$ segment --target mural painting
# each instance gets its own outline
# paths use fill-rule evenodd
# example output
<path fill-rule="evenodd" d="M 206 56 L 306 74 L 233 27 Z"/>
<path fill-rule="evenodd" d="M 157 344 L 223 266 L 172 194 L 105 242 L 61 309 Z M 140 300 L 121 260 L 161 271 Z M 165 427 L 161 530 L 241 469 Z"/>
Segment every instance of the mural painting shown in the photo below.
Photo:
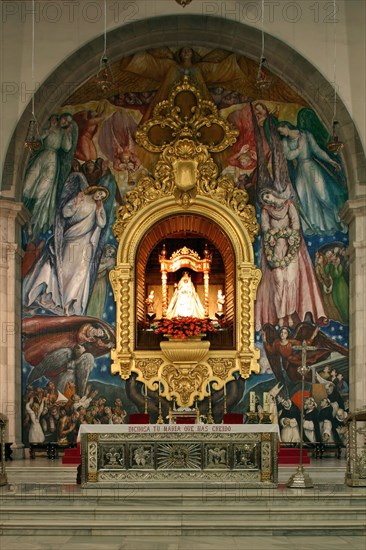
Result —
<path fill-rule="evenodd" d="M 24 231 L 23 288 L 23 374 L 24 442 L 57 441 L 64 444 L 74 443 L 80 423 L 126 423 L 128 414 L 144 411 L 143 387 L 133 378 L 125 382 L 110 375 L 110 351 L 115 345 L 115 307 L 108 275 L 116 263 L 117 245 L 112 230 L 116 209 L 144 175 L 151 175 L 159 157 L 137 145 L 135 137 L 139 125 L 150 119 L 157 104 L 168 97 L 173 86 L 187 74 L 204 97 L 214 101 L 223 117 L 239 130 L 237 142 L 215 158 L 222 175 L 230 176 L 238 188 L 246 191 L 256 208 L 261 231 L 255 243 L 256 261 L 262 272 L 255 309 L 256 346 L 261 350 L 261 373 L 244 382 L 241 378 L 227 384 L 227 411 L 245 414 L 249 407 L 249 393 L 255 391 L 259 414 L 263 407 L 263 392 L 268 393 L 271 418 L 280 425 L 282 442 L 291 444 L 299 441 L 300 395 L 301 378 L 298 371 L 302 355 L 293 348 L 305 341 L 316 348 L 307 354 L 311 371 L 306 380 L 305 440 L 344 445 L 342 422 L 348 410 L 348 286 L 347 229 L 337 215 L 348 195 L 342 158 L 328 149 L 331 137 L 318 116 L 294 89 L 274 75 L 268 75 L 270 87 L 256 87 L 257 65 L 252 60 L 223 50 L 185 47 L 144 51 L 122 59 L 112 66 L 114 85 L 108 96 L 101 98 L 94 78 L 90 78 L 51 114 L 39 137 L 39 147 L 30 156 L 25 173 L 22 199 L 33 217 Z M 210 313 L 225 328 L 225 275 L 221 257 L 217 252 L 212 264 L 212 302 Z M 149 328 L 159 308 L 159 270 L 146 290 L 146 323 Z M 170 255 L 180 246 L 195 247 L 203 258 L 207 239 L 186 240 L 180 236 L 180 241 L 162 240 Z M 212 396 L 214 420 L 221 422 L 223 410 L 223 390 Z M 197 311 L 203 299 L 198 284 L 187 275 Z M 153 420 L 157 412 L 157 395 L 149 395 L 149 411 Z M 170 306 L 179 310 L 179 282 L 185 275 L 177 272 L 176 301 Z M 148 342 L 149 334 L 144 333 L 142 339 Z M 208 404 L 201 403 L 203 414 Z"/>

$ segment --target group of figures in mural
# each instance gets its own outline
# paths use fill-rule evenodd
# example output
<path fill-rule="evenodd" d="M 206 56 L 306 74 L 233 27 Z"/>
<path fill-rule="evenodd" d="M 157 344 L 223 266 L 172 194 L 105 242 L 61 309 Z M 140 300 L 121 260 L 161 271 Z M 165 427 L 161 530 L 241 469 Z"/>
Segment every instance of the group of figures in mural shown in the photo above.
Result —
<path fill-rule="evenodd" d="M 152 116 L 154 107 L 169 96 L 172 87 L 187 74 L 205 98 L 215 102 L 222 116 L 239 130 L 236 144 L 215 158 L 222 174 L 230 176 L 238 188 L 245 189 L 257 209 L 260 234 L 255 244 L 257 263 L 262 271 L 255 308 L 256 343 L 261 349 L 261 374 L 251 377 L 245 386 L 240 382 L 228 384 L 228 403 L 234 413 L 247 410 L 249 388 L 271 392 L 273 419 L 281 425 L 283 441 L 299 441 L 299 416 L 298 399 L 301 355 L 292 348 L 304 340 L 318 348 L 307 355 L 312 368 L 307 384 L 305 436 L 311 441 L 332 441 L 339 443 L 348 400 L 348 288 L 347 229 L 339 218 L 339 211 L 347 199 L 347 187 L 341 158 L 326 147 L 331 137 L 318 117 L 298 93 L 276 76 L 270 74 L 271 86 L 267 89 L 255 88 L 257 65 L 245 57 L 224 51 L 185 47 L 176 51 L 166 48 L 137 53 L 113 64 L 114 86 L 109 97 L 100 99 L 93 77 L 80 87 L 50 117 L 39 137 L 39 147 L 30 156 L 24 178 L 23 199 L 32 216 L 24 235 L 23 286 L 23 316 L 24 432 L 30 443 L 56 437 L 61 441 L 73 441 L 80 423 L 122 423 L 127 413 L 140 411 L 144 400 L 134 379 L 123 383 L 108 374 L 108 354 L 115 343 L 114 321 L 115 311 L 108 276 L 116 261 L 117 247 L 112 232 L 115 209 L 143 175 L 151 174 L 158 157 L 136 145 L 136 128 Z M 216 400 L 217 412 L 223 405 L 219 395 Z M 179 293 L 172 307 L 179 310 Z"/>

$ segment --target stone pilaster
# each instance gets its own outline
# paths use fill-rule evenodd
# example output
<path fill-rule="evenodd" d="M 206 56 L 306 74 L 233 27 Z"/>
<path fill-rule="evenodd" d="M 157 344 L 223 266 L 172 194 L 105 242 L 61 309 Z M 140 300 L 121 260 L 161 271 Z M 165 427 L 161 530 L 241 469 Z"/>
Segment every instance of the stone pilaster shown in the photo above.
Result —
<path fill-rule="evenodd" d="M 350 289 L 350 362 L 349 371 L 350 393 L 350 409 L 354 410 L 366 405 L 366 338 L 365 334 L 366 320 L 366 196 L 355 199 L 350 199 L 341 210 L 340 214 L 343 221 L 349 225 Z"/>
<path fill-rule="evenodd" d="M 6 440 L 13 443 L 13 458 L 24 458 L 21 428 L 21 310 L 21 262 L 22 258 L 21 239 L 21 228 L 29 218 L 29 214 L 22 203 L 9 200 L 0 200 L 0 309 L 1 313 L 0 360 L 0 411 L 8 417 Z"/>

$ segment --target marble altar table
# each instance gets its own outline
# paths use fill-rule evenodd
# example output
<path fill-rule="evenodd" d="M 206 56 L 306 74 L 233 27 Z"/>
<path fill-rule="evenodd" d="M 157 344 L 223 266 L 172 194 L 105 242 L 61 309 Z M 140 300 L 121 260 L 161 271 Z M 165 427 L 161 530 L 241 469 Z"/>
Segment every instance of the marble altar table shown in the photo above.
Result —
<path fill-rule="evenodd" d="M 225 482 L 250 486 L 276 486 L 278 477 L 277 455 L 278 425 L 253 425 L 197 424 L 193 425 L 177 424 L 136 425 L 81 425 L 79 433 L 82 450 L 82 486 L 87 487 L 111 487 L 133 481 L 147 483 Z"/>

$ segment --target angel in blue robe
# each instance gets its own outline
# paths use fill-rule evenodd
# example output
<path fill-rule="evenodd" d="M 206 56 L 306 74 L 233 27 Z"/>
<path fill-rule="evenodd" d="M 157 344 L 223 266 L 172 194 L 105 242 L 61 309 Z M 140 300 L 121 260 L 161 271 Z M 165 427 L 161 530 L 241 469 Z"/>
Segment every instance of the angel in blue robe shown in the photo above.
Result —
<path fill-rule="evenodd" d="M 29 162 L 26 170 L 23 191 L 23 201 L 32 214 L 31 224 L 32 232 L 32 238 L 36 241 L 41 234 L 49 229 L 54 223 L 57 203 L 62 193 L 63 184 L 70 172 L 73 156 L 77 141 L 77 126 L 70 114 L 64 113 L 59 116 L 52 115 L 49 120 L 49 124 L 40 137 L 40 149 L 34 153 Z"/>
<path fill-rule="evenodd" d="M 333 235 L 337 231 L 347 232 L 347 228 L 340 220 L 338 213 L 348 197 L 347 189 L 344 183 L 341 165 L 318 144 L 319 140 L 325 146 L 324 132 L 326 132 L 316 115 L 310 109 L 302 109 L 298 115 L 298 127 L 293 126 L 290 122 L 281 121 L 278 126 L 278 131 L 282 137 L 282 142 L 284 153 L 288 161 L 297 162 L 290 167 L 290 172 L 303 214 L 302 221 L 302 229 L 305 234 Z M 312 125 L 316 128 L 314 120 L 323 132 L 319 131 L 316 140 L 313 134 L 306 128 Z M 323 134 L 323 139 L 319 138 Z"/>

